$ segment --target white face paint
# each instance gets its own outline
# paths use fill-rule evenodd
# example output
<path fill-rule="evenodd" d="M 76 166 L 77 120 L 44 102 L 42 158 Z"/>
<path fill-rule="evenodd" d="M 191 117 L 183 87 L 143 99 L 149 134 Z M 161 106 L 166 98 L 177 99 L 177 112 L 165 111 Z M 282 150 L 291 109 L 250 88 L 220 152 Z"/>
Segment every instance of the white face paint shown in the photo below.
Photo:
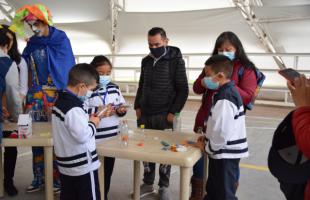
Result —
<path fill-rule="evenodd" d="M 37 21 L 35 20 L 31 21 L 28 21 L 29 26 L 30 24 L 31 29 L 34 33 L 35 35 L 41 37 L 43 35 L 43 31 L 39 28 L 35 25 L 37 25 Z"/>

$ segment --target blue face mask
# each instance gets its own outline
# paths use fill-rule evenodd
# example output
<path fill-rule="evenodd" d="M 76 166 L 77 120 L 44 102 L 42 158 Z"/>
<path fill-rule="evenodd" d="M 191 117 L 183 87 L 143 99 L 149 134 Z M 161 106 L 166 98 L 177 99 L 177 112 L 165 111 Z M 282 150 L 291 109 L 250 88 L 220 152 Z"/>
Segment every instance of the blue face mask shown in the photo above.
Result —
<path fill-rule="evenodd" d="M 230 59 L 230 60 L 234 60 L 235 58 L 235 52 L 228 51 L 224 51 L 222 52 L 218 52 L 218 54 L 224 55 Z"/>
<path fill-rule="evenodd" d="M 90 98 L 93 92 L 91 90 L 87 90 L 87 93 L 83 96 L 79 96 L 78 98 L 83 102 L 84 102 Z"/>
<path fill-rule="evenodd" d="M 109 82 L 111 82 L 111 80 L 110 76 L 105 75 L 101 75 L 100 78 L 99 82 L 101 87 L 106 87 Z"/>
<path fill-rule="evenodd" d="M 219 88 L 219 84 L 218 82 L 214 82 L 212 79 L 212 77 L 206 77 L 203 79 L 204 83 L 208 89 L 215 90 L 217 90 Z"/>

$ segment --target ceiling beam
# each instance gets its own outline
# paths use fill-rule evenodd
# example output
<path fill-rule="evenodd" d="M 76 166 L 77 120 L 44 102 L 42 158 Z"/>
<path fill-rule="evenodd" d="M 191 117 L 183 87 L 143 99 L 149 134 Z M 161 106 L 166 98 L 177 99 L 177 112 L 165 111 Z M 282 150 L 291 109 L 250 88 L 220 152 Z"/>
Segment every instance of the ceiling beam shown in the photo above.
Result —
<path fill-rule="evenodd" d="M 0 10 L 1 12 L 4 16 L 6 21 L 9 23 L 13 20 L 13 16 L 12 15 L 14 14 L 15 10 L 15 8 L 9 4 L 6 0 L 2 0 L 1 2 L 0 0 Z"/>
<path fill-rule="evenodd" d="M 261 23 L 271 23 L 282 22 L 295 21 L 306 20 L 310 20 L 310 17 L 308 16 L 304 16 L 300 17 L 287 17 L 271 18 L 260 18 L 256 19 L 256 22 Z"/>
<path fill-rule="evenodd" d="M 251 9 L 251 4 L 255 6 L 263 6 L 262 1 L 260 0 L 232 0 L 234 4 L 240 11 L 242 15 L 252 30 L 258 38 L 265 48 L 266 52 L 271 53 L 277 53 L 278 51 L 270 35 L 262 25 L 257 22 L 257 19 L 255 14 L 252 8 Z M 279 56 L 273 56 L 273 58 L 278 66 L 278 67 L 282 69 L 286 67 L 281 57 Z"/>

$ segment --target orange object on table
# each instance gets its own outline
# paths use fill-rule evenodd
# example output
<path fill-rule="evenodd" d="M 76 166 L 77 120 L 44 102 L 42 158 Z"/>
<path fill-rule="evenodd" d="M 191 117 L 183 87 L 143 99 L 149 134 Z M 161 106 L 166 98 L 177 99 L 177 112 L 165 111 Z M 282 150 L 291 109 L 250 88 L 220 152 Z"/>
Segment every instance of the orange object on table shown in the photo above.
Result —
<path fill-rule="evenodd" d="M 122 141 L 128 142 L 129 138 L 128 135 L 122 135 L 121 138 Z"/>
<path fill-rule="evenodd" d="M 144 147 L 144 143 L 142 142 L 141 142 L 137 144 L 137 146 L 142 147 Z"/>

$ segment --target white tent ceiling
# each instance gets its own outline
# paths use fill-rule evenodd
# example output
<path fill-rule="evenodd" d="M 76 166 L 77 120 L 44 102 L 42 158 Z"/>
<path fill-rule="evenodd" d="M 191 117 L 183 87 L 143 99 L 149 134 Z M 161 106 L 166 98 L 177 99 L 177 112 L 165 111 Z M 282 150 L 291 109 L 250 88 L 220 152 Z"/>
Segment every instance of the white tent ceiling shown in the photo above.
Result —
<path fill-rule="evenodd" d="M 178 46 L 186 53 L 203 52 L 209 53 L 213 46 L 216 36 L 223 31 L 230 30 L 238 34 L 242 41 L 247 52 L 265 52 L 264 48 L 242 16 L 240 10 L 235 7 L 232 0 L 159 0 L 155 1 L 137 0 L 115 0 L 123 10 L 119 9 L 119 15 L 117 23 L 116 36 L 118 53 L 147 53 L 146 33 L 152 26 L 159 26 L 163 27 L 167 30 L 170 40 L 170 44 Z M 86 54 L 111 53 L 111 17 L 110 0 L 93 0 L 89 1 L 79 0 L 68 0 L 64 1 L 46 0 L 37 1 L 29 0 L 5 0 L 16 9 L 25 4 L 39 2 L 48 6 L 52 12 L 56 26 L 66 31 L 71 40 L 75 54 Z M 262 0 L 262 6 L 252 6 L 256 19 L 268 32 L 278 50 L 283 53 L 288 52 L 310 52 L 310 0 Z M 260 0 L 250 0 L 250 2 L 255 2 Z"/>

